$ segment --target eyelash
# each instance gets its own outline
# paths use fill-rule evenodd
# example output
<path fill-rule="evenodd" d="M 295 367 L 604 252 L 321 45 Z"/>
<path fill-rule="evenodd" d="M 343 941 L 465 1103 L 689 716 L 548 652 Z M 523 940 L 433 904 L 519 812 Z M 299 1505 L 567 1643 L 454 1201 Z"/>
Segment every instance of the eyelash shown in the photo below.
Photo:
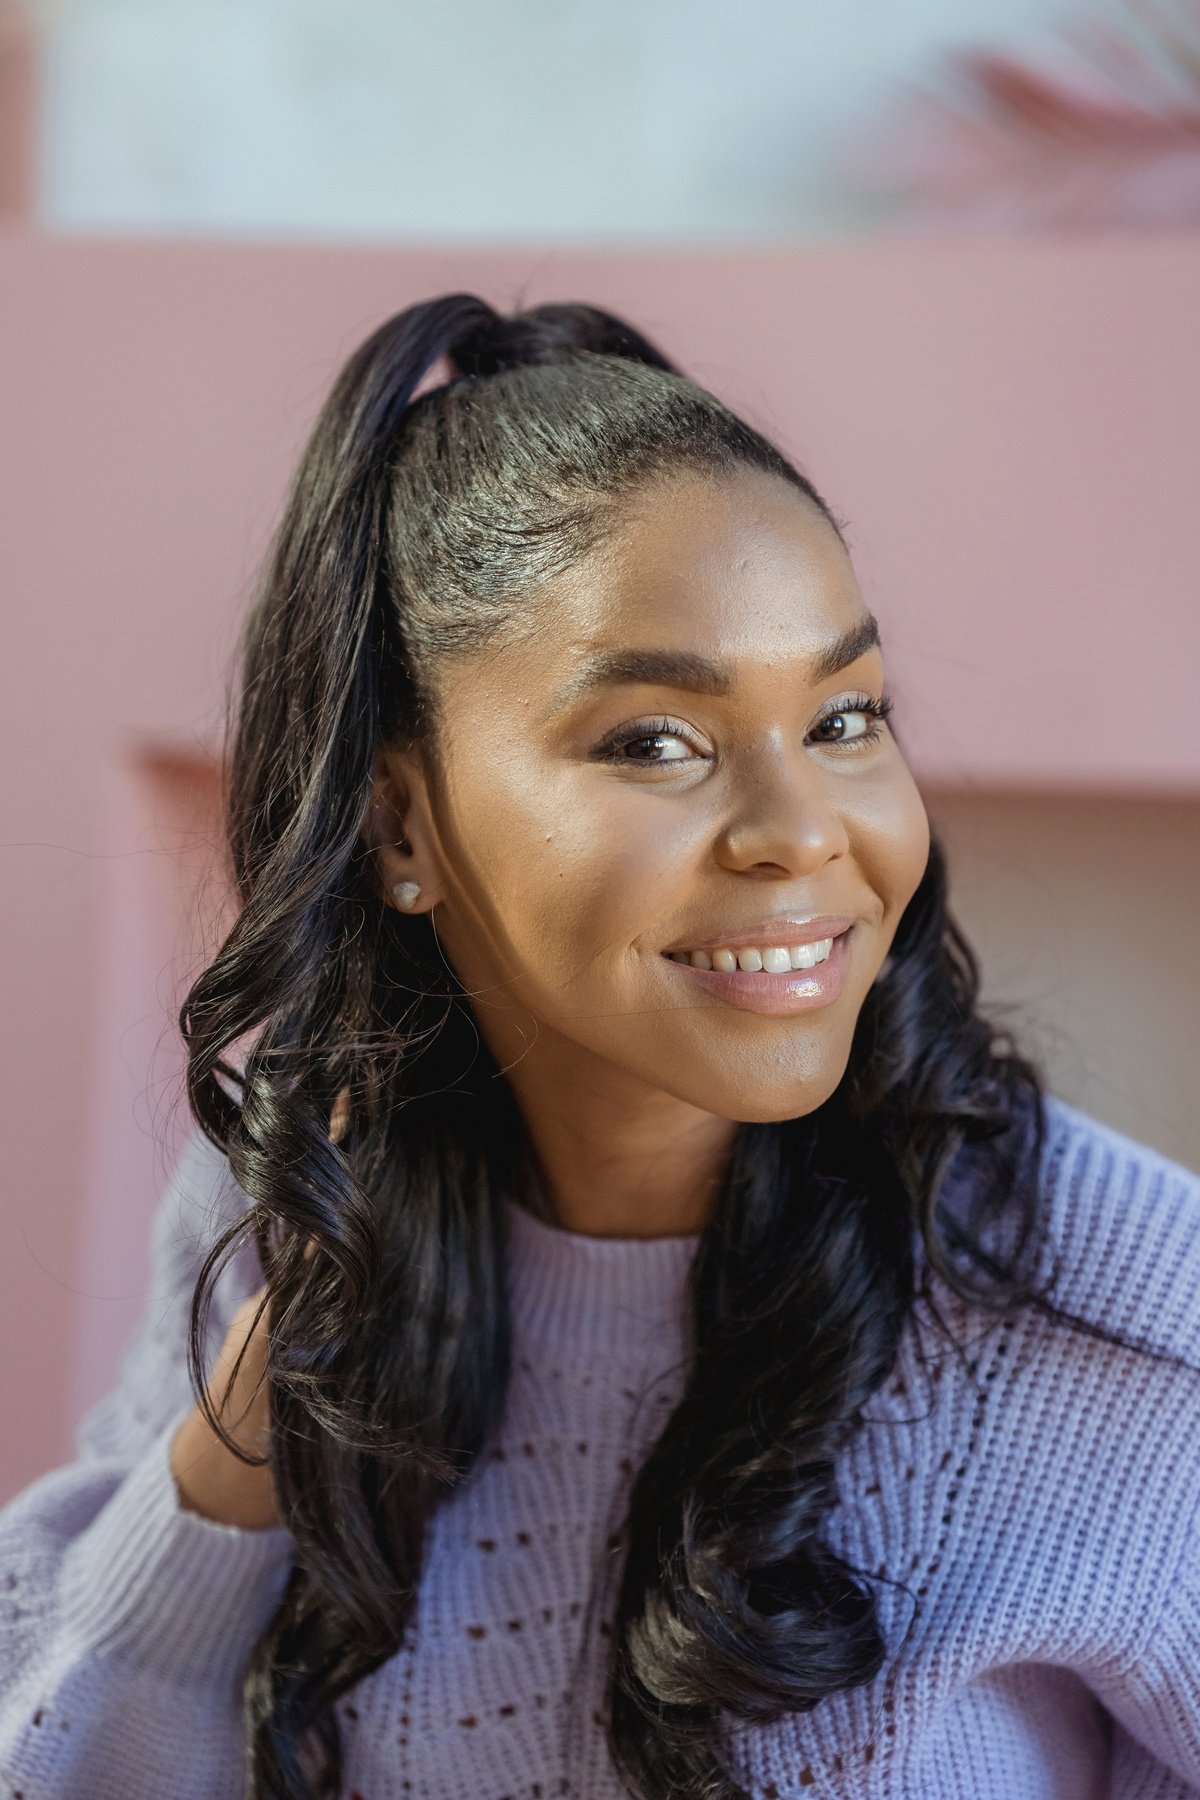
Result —
<path fill-rule="evenodd" d="M 822 740 L 825 747 L 837 750 L 856 750 L 876 742 L 882 735 L 882 726 L 894 710 L 894 701 L 887 695 L 873 696 L 859 693 L 853 695 L 824 714 L 818 722 L 818 726 L 849 713 L 861 712 L 873 718 L 875 722 L 871 729 L 852 739 L 839 740 Z M 669 767 L 666 762 L 630 761 L 620 754 L 632 744 L 646 742 L 665 735 L 687 738 L 689 734 L 675 721 L 661 718 L 642 722 L 619 733 L 604 742 L 597 750 L 598 760 L 638 767 Z"/>

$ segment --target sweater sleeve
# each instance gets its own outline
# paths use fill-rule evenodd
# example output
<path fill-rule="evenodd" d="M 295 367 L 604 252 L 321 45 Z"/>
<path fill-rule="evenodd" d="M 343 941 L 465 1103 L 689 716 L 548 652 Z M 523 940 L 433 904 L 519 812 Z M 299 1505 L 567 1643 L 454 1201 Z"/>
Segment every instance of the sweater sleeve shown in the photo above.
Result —
<path fill-rule="evenodd" d="M 1200 1800 L 1200 1513 L 1198 1509 L 1182 1544 L 1180 1562 L 1169 1585 L 1165 1602 L 1144 1638 L 1137 1656 L 1092 1684 L 1119 1727 L 1114 1742 L 1112 1800 L 1141 1800 L 1144 1795 L 1163 1796 L 1165 1800 L 1186 1796 Z"/>
<path fill-rule="evenodd" d="M 1064 1646 L 1061 1611 L 1041 1609 L 1048 1659 L 1069 1667 L 1105 1710 L 1096 1723 L 1107 1736 L 1110 1773 L 1105 1800 L 1200 1800 L 1200 1174 L 1051 1094 L 1043 1173 L 1054 1302 L 1074 1316 L 1098 1323 L 1124 1350 L 1056 1332 L 1063 1359 L 1049 1360 L 1039 1404 L 1022 1403 L 1035 1431 L 1027 1490 L 1038 1507 L 1048 1502 L 1055 1522 L 1051 1544 L 1073 1586 L 1075 1631 Z"/>
<path fill-rule="evenodd" d="M 291 1568 L 292 1540 L 287 1529 L 245 1530 L 212 1522 L 182 1508 L 168 1460 L 172 1438 L 194 1403 L 185 1360 L 189 1310 L 196 1277 L 213 1238 L 246 1204 L 220 1152 L 194 1127 L 164 1193 L 152 1226 L 150 1296 L 112 1391 L 89 1412 L 76 1434 L 77 1460 L 39 1478 L 0 1511 L 0 1791 L 36 1800 L 236 1800 L 243 1794 L 242 1670 L 281 1597 Z M 252 1245 L 224 1268 L 213 1291 L 205 1371 L 210 1374 L 235 1308 L 263 1279 Z"/>

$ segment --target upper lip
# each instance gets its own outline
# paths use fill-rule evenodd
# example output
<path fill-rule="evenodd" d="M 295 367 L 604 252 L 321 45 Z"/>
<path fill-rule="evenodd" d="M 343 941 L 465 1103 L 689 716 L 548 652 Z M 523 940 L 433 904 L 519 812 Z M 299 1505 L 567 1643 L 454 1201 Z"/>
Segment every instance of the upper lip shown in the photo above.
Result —
<path fill-rule="evenodd" d="M 773 917 L 733 930 L 711 935 L 697 935 L 666 948 L 666 950 L 735 948 L 743 946 L 790 947 L 840 935 L 855 922 L 850 916 L 823 915 L 804 918 L 788 915 Z"/>

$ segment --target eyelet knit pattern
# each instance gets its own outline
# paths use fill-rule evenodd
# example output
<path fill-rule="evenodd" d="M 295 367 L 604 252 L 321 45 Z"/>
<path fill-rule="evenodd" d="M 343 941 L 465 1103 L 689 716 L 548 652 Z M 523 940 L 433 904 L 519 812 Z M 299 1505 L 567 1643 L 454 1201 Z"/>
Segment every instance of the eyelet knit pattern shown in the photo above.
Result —
<path fill-rule="evenodd" d="M 754 1800 L 821 1794 L 852 1800 L 1182 1800 L 1200 1795 L 1200 1377 L 1060 1328 L 1032 1311 L 998 1326 L 935 1282 L 936 1305 L 966 1350 L 957 1358 L 919 1303 L 888 1382 L 874 1395 L 838 1468 L 839 1503 L 827 1520 L 827 1541 L 872 1579 L 889 1658 L 874 1681 L 766 1726 L 723 1720 L 720 1748 L 734 1781 Z M 604 1681 L 630 1482 L 684 1388 L 687 1355 L 686 1278 L 699 1239 L 606 1240 L 560 1231 L 512 1208 L 513 1374 L 506 1406 L 480 1464 L 434 1519 L 416 1613 L 399 1653 L 338 1703 L 347 1766 L 342 1800 L 547 1800 L 559 1794 L 613 1800 L 624 1794 L 604 1744 Z M 76 1462 L 43 1476 L 0 1511 L 0 1800 L 242 1800 L 241 1672 L 286 1583 L 292 1548 L 287 1530 L 237 1531 L 181 1510 L 169 1469 L 169 1443 L 191 1403 L 184 1352 L 188 1301 L 207 1243 L 245 1203 L 219 1154 L 195 1132 L 154 1217 L 152 1294 L 114 1390 L 81 1425 Z M 1062 1262 L 1060 1304 L 1200 1363 L 1200 1176 L 1052 1097 L 1042 1181 Z M 219 1283 L 210 1326 L 210 1367 L 236 1305 L 262 1280 L 251 1245 Z"/>

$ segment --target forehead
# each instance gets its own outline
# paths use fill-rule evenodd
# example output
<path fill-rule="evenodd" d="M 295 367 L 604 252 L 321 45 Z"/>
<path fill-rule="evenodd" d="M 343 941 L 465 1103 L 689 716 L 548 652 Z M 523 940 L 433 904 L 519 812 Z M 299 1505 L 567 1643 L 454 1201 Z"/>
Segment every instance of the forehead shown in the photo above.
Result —
<path fill-rule="evenodd" d="M 629 502 L 620 523 L 590 557 L 555 579 L 535 603 L 538 620 L 537 639 L 517 658 L 549 690 L 558 690 L 585 659 L 611 646 L 687 650 L 742 666 L 782 657 L 809 661 L 836 635 L 869 618 L 846 548 L 818 506 L 784 479 L 753 468 L 720 478 L 688 474 L 643 490 Z"/>
<path fill-rule="evenodd" d="M 858 590 L 850 560 L 838 535 L 815 502 L 783 478 L 747 466 L 720 478 L 689 473 L 644 489 L 634 496 L 610 541 L 602 581 L 589 583 L 587 567 L 576 570 L 575 603 L 635 610 L 656 603 L 669 610 L 681 601 L 720 605 L 731 598 L 786 606 L 789 596 L 815 603 L 857 600 Z"/>

